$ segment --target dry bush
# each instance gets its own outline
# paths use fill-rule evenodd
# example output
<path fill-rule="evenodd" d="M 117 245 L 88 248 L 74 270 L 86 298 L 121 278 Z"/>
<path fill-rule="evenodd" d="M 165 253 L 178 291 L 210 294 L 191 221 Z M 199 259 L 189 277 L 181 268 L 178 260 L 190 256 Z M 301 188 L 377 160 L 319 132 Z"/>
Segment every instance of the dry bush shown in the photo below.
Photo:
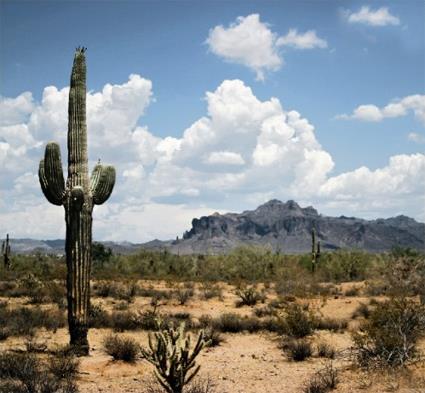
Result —
<path fill-rule="evenodd" d="M 298 303 L 294 303 L 286 306 L 285 311 L 284 323 L 286 327 L 286 334 L 292 337 L 298 338 L 302 338 L 311 334 L 314 330 L 315 326 L 314 317 L 309 310 L 304 310 Z"/>
<path fill-rule="evenodd" d="M 410 299 L 406 298 L 393 298 L 387 301 L 381 302 L 379 306 L 372 310 L 368 319 L 364 321 L 360 331 L 353 334 L 355 359 L 359 365 L 363 367 L 376 366 L 402 366 L 417 359 L 418 353 L 416 345 L 418 340 L 425 335 L 425 307 Z"/>
<path fill-rule="evenodd" d="M 248 306 L 253 306 L 257 304 L 257 302 L 261 301 L 264 302 L 265 300 L 265 295 L 262 293 L 258 292 L 255 288 L 251 286 L 252 287 L 247 287 L 239 289 L 234 293 L 241 299 L 236 302 L 236 307 L 241 307 L 245 305 Z"/>
<path fill-rule="evenodd" d="M 331 359 L 334 359 L 336 355 L 336 351 L 334 347 L 331 345 L 325 342 L 320 342 L 316 344 L 317 356 L 319 357 Z"/>
<path fill-rule="evenodd" d="M 315 318 L 313 322 L 314 326 L 315 329 L 320 330 L 328 330 L 334 332 L 342 331 L 346 329 L 348 325 L 348 321 L 343 319 L 339 319 L 327 317 L 325 318 Z"/>
<path fill-rule="evenodd" d="M 104 338 L 103 345 L 105 351 L 108 355 L 112 356 L 114 360 L 122 360 L 130 363 L 135 361 L 140 350 L 140 346 L 134 339 L 127 337 L 121 337 L 117 335 L 109 335 Z"/>
<path fill-rule="evenodd" d="M 328 363 L 325 367 L 314 374 L 310 381 L 306 383 L 303 392 L 306 393 L 325 393 L 335 389 L 338 383 L 338 374 L 337 369 L 333 367 L 332 363 Z"/>
<path fill-rule="evenodd" d="M 78 389 L 75 383 L 75 378 L 78 371 L 78 361 L 70 356 L 62 353 L 57 357 L 52 357 L 46 361 L 42 361 L 33 354 L 29 353 L 18 354 L 9 352 L 0 353 L 0 393 L 77 393 Z"/>
<path fill-rule="evenodd" d="M 191 288 L 180 288 L 175 291 L 174 290 L 174 295 L 178 301 L 180 305 L 185 305 L 189 299 L 191 299 L 194 295 L 194 290 Z"/>
<path fill-rule="evenodd" d="M 287 340 L 285 339 L 282 344 L 282 348 L 284 352 L 290 360 L 297 361 L 302 361 L 312 356 L 313 351 L 312 350 L 312 346 L 310 342 L 304 339 L 293 339 Z"/>
<path fill-rule="evenodd" d="M 364 319 L 368 319 L 370 315 L 371 310 L 368 305 L 364 303 L 360 303 L 353 313 L 352 316 L 353 319 L 355 319 L 359 317 L 363 317 Z"/>

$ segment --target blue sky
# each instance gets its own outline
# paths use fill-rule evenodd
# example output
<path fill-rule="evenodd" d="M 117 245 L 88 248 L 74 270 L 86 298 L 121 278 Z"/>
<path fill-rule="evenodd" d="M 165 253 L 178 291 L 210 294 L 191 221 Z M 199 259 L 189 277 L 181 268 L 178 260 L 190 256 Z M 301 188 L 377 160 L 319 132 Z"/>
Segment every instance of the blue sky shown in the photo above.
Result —
<path fill-rule="evenodd" d="M 79 45 L 87 46 L 88 88 L 94 96 L 103 91 L 103 106 L 112 105 L 115 116 L 108 121 L 124 133 L 115 135 L 111 127 L 102 128 L 102 108 L 96 107 L 98 116 L 93 116 L 91 155 L 102 155 L 117 165 L 119 179 L 110 206 L 100 208 L 98 237 L 147 241 L 154 237 L 168 237 L 190 226 L 190 217 L 211 212 L 253 208 L 269 197 L 292 198 L 316 206 L 325 214 L 350 214 L 371 218 L 405 213 L 425 221 L 423 205 L 424 183 L 419 178 L 424 165 L 425 117 L 425 29 L 423 21 L 425 6 L 424 1 L 173 1 L 1 1 L 0 92 L 3 103 L 4 128 L 0 135 L 7 151 L 0 160 L 3 188 L 0 195 L 1 230 L 14 231 L 18 236 L 53 237 L 62 227 L 61 212 L 53 210 L 52 224 L 43 230 L 29 232 L 25 225 L 11 224 L 11 216 L 22 209 L 19 200 L 35 208 L 28 215 L 43 211 L 34 175 L 46 141 L 55 138 L 66 120 L 66 112 L 62 111 L 68 83 L 74 48 Z M 261 130 L 275 118 L 294 110 L 314 127 L 314 131 L 295 125 L 293 133 L 310 132 L 303 141 L 282 150 L 285 144 Z M 127 222 L 127 215 L 136 217 L 139 212 L 141 221 L 157 217 L 157 212 L 178 217 L 168 230 L 133 227 L 116 234 L 109 233 L 106 225 Z M 137 74 L 144 82 L 134 81 L 127 86 L 125 104 L 136 107 L 120 112 L 120 102 L 106 99 L 104 85 L 123 86 L 131 74 Z M 261 111 L 261 122 L 253 112 L 249 122 L 244 116 L 227 117 L 245 105 L 247 97 L 252 101 L 245 111 Z M 387 201 L 377 191 L 361 194 L 361 188 L 383 190 L 388 178 L 397 179 L 384 193 Z M 19 113 L 17 98 L 29 91 L 32 98 L 25 98 L 28 109 Z M 53 104 L 42 103 L 43 92 L 47 86 L 55 86 L 56 91 L 50 91 Z M 206 126 L 212 136 L 206 138 L 197 121 L 206 117 L 212 122 Z M 313 178 L 310 183 L 298 179 L 310 164 Z M 194 127 L 197 140 L 184 141 L 184 131 Z M 15 134 L 23 124 L 29 134 L 23 142 Z M 128 146 L 136 147 L 137 152 L 125 154 L 124 134 L 128 137 Z M 188 178 L 177 185 L 166 178 L 175 171 L 173 182 L 176 177 Z M 274 96 L 281 107 L 270 110 L 266 107 Z M 19 154 L 24 155 L 19 169 L 10 167 Z M 286 116 L 276 129 L 292 122 Z M 13 152 L 25 143 L 25 153 Z M 239 126 L 242 131 L 238 137 L 231 133 Z M 16 199 L 12 207 L 6 201 L 7 197 Z M 358 172 L 361 167 L 367 167 L 370 173 Z M 205 186 L 205 181 L 213 178 L 218 180 Z M 271 171 L 276 171 L 275 177 L 264 176 Z M 395 109 L 386 107 L 391 103 L 399 105 Z M 245 148 L 239 150 L 234 138 Z M 107 139 L 108 148 L 102 142 L 102 136 Z M 240 37 L 251 34 L 246 42 Z M 157 152 L 147 160 L 151 150 Z"/>

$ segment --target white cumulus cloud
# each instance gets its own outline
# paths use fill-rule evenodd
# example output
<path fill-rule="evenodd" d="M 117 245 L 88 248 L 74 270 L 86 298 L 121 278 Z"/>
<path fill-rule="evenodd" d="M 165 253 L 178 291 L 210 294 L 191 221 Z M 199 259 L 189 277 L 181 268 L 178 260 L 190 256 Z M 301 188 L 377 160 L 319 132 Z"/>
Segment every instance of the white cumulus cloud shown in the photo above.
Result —
<path fill-rule="evenodd" d="M 287 35 L 280 37 L 276 33 L 271 30 L 269 24 L 262 22 L 259 14 L 250 14 L 252 15 L 238 17 L 228 28 L 221 25 L 216 26 L 209 31 L 209 35 L 206 41 L 211 52 L 222 58 L 226 61 L 243 65 L 255 71 L 258 80 L 264 80 L 266 71 L 277 71 L 284 63 L 283 57 L 279 52 L 279 47 L 284 46 L 288 46 L 299 49 L 327 48 L 327 42 L 323 39 L 318 37 L 314 30 L 310 30 L 304 33 L 298 33 L 296 29 L 290 29 Z"/>
<path fill-rule="evenodd" d="M 310 30 L 304 33 L 298 33 L 297 29 L 290 29 L 286 35 L 281 37 L 277 39 L 276 44 L 278 46 L 290 46 L 299 49 L 327 48 L 328 45 L 326 40 L 319 38 L 314 30 Z"/>
<path fill-rule="evenodd" d="M 373 104 L 361 105 L 354 109 L 353 113 L 350 115 L 345 114 L 336 116 L 336 118 L 343 119 L 353 119 L 374 122 L 379 122 L 386 118 L 393 118 L 407 115 L 411 110 L 418 120 L 425 124 L 425 95 L 416 94 L 404 97 L 405 98 L 394 100 L 385 106 L 381 108 Z"/>
<path fill-rule="evenodd" d="M 400 20 L 398 16 L 392 15 L 389 11 L 387 7 L 381 7 L 373 11 L 369 6 L 362 6 L 358 12 L 347 11 L 347 16 L 348 22 L 353 23 L 359 23 L 374 26 L 400 25 Z"/>

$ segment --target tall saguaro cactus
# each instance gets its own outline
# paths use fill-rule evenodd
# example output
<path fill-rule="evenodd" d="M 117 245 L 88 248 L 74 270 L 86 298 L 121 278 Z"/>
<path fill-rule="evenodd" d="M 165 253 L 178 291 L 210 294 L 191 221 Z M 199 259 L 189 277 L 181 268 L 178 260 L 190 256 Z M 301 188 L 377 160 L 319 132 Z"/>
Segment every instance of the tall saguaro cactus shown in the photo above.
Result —
<path fill-rule="evenodd" d="M 49 202 L 56 205 L 63 205 L 65 209 L 66 234 L 67 290 L 68 312 L 68 320 L 71 346 L 80 354 L 88 354 L 89 349 L 87 337 L 88 329 L 88 317 L 90 297 L 90 283 L 92 240 L 92 212 L 94 204 L 100 205 L 106 201 L 112 192 L 115 181 L 115 169 L 111 166 L 104 166 L 99 163 L 95 166 L 90 179 L 88 172 L 86 114 L 86 75 L 85 48 L 77 48 L 75 53 L 71 76 L 69 96 L 68 117 L 68 177 L 65 185 L 62 167 L 59 144 L 50 141 L 46 146 L 44 159 L 40 160 L 39 171 L 39 178 L 42 190 Z"/>
<path fill-rule="evenodd" d="M 9 234 L 6 235 L 6 239 L 2 244 L 2 251 L 4 263 L 4 268 L 8 270 L 9 270 L 11 266 L 11 262 L 10 258 L 11 248 L 9 242 Z"/>
<path fill-rule="evenodd" d="M 313 228 L 311 233 L 312 237 L 312 266 L 311 264 L 312 272 L 314 273 L 316 269 L 317 264 L 318 264 L 321 254 L 320 249 L 320 241 L 317 241 L 317 246 L 316 243 L 316 233 L 314 228 Z"/>

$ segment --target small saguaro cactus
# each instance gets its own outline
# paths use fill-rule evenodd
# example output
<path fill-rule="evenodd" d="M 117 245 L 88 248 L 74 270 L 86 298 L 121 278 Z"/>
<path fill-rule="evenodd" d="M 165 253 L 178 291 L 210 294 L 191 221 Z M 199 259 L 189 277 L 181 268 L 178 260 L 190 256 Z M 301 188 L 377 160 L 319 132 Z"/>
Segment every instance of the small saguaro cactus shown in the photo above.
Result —
<path fill-rule="evenodd" d="M 321 255 L 320 248 L 320 241 L 317 241 L 317 246 L 316 243 L 316 233 L 314 227 L 311 232 L 312 238 L 312 263 L 311 267 L 313 274 L 315 271 Z"/>
<path fill-rule="evenodd" d="M 4 263 L 4 268 L 8 270 L 10 269 L 11 265 L 11 258 L 10 260 L 11 248 L 9 242 L 9 234 L 7 234 L 6 239 L 2 244 L 2 252 Z"/>
<path fill-rule="evenodd" d="M 89 348 L 87 337 L 90 294 L 90 283 L 92 243 L 92 212 L 94 204 L 100 205 L 106 201 L 112 192 L 115 181 L 115 169 L 111 166 L 105 166 L 98 163 L 94 168 L 90 178 L 88 172 L 86 110 L 86 73 L 85 48 L 78 47 L 75 52 L 70 83 L 68 111 L 68 177 L 65 184 L 59 146 L 56 142 L 49 142 L 46 147 L 44 158 L 40 161 L 39 170 L 39 178 L 42 190 L 49 202 L 56 205 L 62 205 L 65 209 L 66 233 L 67 291 L 68 313 L 68 321 L 71 346 L 77 354 L 84 355 L 88 354 Z"/>
<path fill-rule="evenodd" d="M 185 386 L 195 377 L 201 366 L 196 366 L 195 359 L 204 347 L 210 344 L 210 342 L 205 341 L 203 330 L 199 334 L 196 343 L 190 354 L 190 336 L 185 333 L 185 324 L 182 322 L 178 328 L 167 327 L 154 334 L 155 341 L 149 333 L 149 349 L 141 348 L 142 357 L 155 366 L 155 376 L 159 384 L 164 388 L 167 393 L 182 393 Z M 157 321 L 159 328 L 162 322 Z"/>

